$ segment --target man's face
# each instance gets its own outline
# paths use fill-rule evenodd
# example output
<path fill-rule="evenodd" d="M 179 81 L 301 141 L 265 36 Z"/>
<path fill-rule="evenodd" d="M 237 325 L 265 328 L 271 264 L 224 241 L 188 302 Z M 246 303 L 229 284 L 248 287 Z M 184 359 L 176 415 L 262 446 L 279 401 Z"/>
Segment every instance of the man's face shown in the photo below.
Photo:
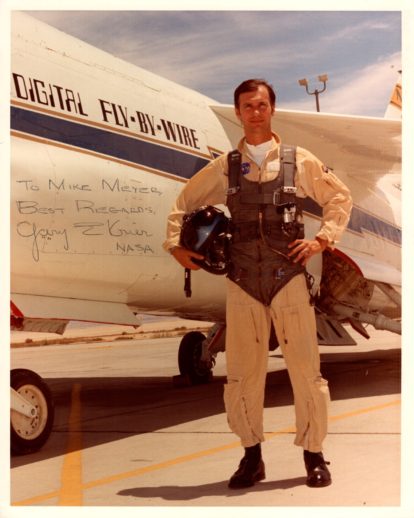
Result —
<path fill-rule="evenodd" d="M 271 104 L 268 91 L 266 87 L 261 84 L 256 91 L 243 93 L 239 95 L 239 107 L 235 108 L 236 114 L 242 123 L 245 131 L 252 131 L 256 132 L 270 129 L 271 125 L 271 118 L 274 112 L 274 108 Z"/>

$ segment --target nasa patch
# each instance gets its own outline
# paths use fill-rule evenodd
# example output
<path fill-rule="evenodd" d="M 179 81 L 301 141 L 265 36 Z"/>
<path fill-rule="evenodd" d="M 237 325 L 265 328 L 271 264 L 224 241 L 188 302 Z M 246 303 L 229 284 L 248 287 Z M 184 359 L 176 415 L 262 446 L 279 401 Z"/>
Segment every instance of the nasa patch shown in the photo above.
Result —
<path fill-rule="evenodd" d="M 241 164 L 241 171 L 242 175 L 247 175 L 250 171 L 250 164 L 249 162 L 245 162 Z"/>

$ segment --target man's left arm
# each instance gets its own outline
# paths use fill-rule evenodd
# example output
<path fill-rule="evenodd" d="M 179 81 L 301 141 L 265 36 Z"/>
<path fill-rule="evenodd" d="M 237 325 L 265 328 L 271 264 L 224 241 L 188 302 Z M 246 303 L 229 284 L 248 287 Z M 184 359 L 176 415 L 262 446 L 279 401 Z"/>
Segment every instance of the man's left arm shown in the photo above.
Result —
<path fill-rule="evenodd" d="M 313 155 L 305 150 L 298 148 L 297 173 L 297 180 L 298 194 L 311 197 L 321 206 L 323 211 L 321 227 L 313 240 L 297 240 L 290 244 L 291 250 L 290 254 L 295 262 L 301 262 L 304 266 L 312 256 L 323 251 L 327 246 L 334 247 L 341 237 L 348 223 L 352 208 L 352 199 L 348 187 L 338 178 Z"/>

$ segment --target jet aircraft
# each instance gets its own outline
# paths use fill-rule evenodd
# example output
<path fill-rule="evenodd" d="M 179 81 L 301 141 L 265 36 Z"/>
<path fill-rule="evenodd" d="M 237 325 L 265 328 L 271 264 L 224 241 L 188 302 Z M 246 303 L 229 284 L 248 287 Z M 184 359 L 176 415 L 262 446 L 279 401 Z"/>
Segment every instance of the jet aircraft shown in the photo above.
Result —
<path fill-rule="evenodd" d="M 167 216 L 183 184 L 211 159 L 234 148 L 243 133 L 232 106 L 223 105 L 210 98 L 130 64 L 63 33 L 21 12 L 12 13 L 11 102 L 11 327 L 16 330 L 63 333 L 69 320 L 140 326 L 139 314 L 171 315 L 215 323 L 207 336 L 192 331 L 182 339 L 178 356 L 180 373 L 193 383 L 209 381 L 217 353 L 224 350 L 225 294 L 223 278 L 201 270 L 193 274 L 192 298 L 185 297 L 183 269 L 163 250 Z M 355 344 L 343 324 L 348 323 L 368 338 L 367 324 L 400 333 L 401 299 L 401 119 L 377 118 L 277 110 L 273 127 L 282 140 L 311 150 L 350 187 L 354 201 L 351 220 L 339 245 L 308 264 L 314 279 L 319 344 Z M 53 409 L 47 387 L 31 370 L 12 372 L 11 425 L 13 450 L 20 453 L 36 450 L 47 440 L 53 419 Z M 321 210 L 311 199 L 304 200 L 306 235 L 314 235 L 320 224 Z M 401 88 L 398 84 L 391 98 L 389 110 L 401 111 Z M 276 347 L 274 334 L 269 348 Z M 38 404 L 27 401 L 30 394 Z"/>

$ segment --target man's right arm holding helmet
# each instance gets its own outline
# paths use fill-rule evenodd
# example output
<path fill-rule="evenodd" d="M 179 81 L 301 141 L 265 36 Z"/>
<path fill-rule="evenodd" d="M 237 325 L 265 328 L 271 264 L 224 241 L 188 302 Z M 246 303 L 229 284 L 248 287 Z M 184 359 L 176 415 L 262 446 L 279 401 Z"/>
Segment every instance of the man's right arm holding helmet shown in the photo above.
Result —
<path fill-rule="evenodd" d="M 224 154 L 211 162 L 188 181 L 177 198 L 174 206 L 168 218 L 167 225 L 167 238 L 163 245 L 164 249 L 169 252 L 183 267 L 197 271 L 200 267 L 191 260 L 194 259 L 201 259 L 204 257 L 197 253 L 180 246 L 180 234 L 184 215 L 188 214 L 204 205 L 211 205 L 224 204 L 226 199 L 227 183 L 227 154 Z"/>

